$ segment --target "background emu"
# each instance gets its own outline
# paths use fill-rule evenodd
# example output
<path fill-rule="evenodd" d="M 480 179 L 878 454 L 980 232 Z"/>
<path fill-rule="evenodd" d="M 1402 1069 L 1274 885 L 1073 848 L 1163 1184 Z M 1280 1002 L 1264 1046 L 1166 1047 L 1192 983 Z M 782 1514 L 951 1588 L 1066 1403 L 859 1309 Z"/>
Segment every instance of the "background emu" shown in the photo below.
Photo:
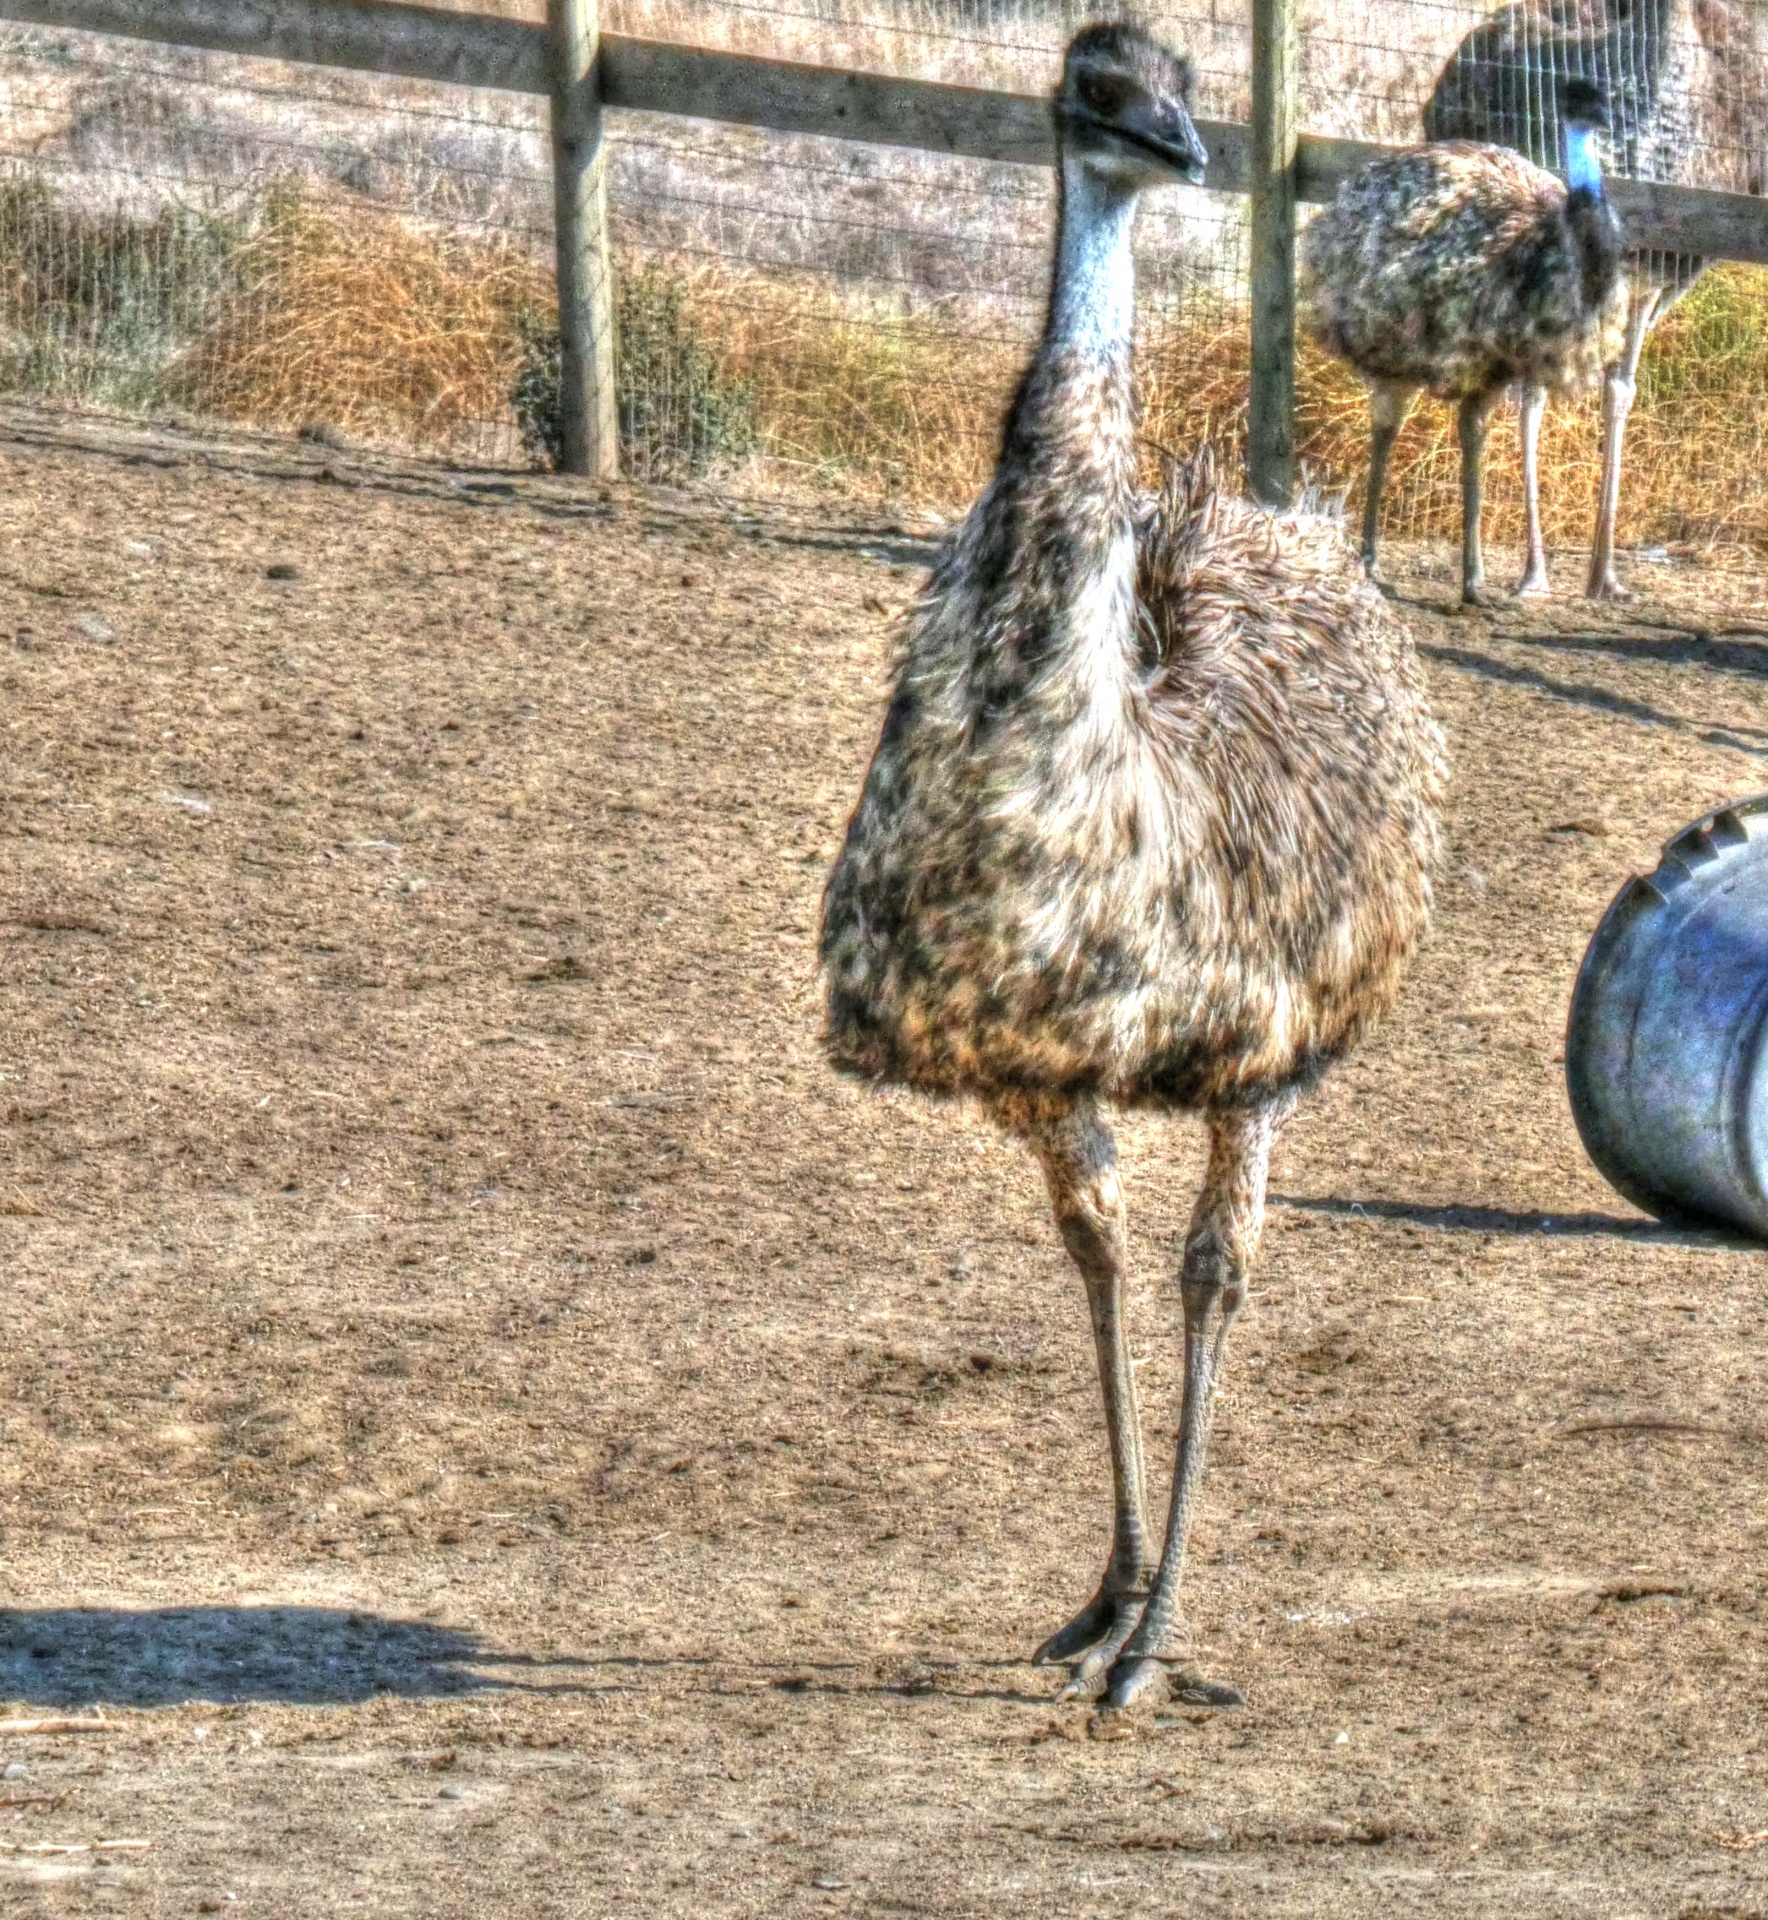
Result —
<path fill-rule="evenodd" d="M 1389 1005 L 1427 914 L 1442 752 L 1406 640 L 1331 526 L 1273 519 L 1216 493 L 1210 461 L 1170 472 L 1158 501 L 1138 503 L 1131 372 L 1133 208 L 1140 188 L 1200 176 L 1204 157 L 1187 113 L 1190 70 L 1138 31 L 1094 27 L 1071 45 L 1057 99 L 1061 202 L 1055 273 L 1044 335 L 1008 414 L 997 473 L 945 550 L 913 624 L 878 746 L 825 896 L 821 952 L 827 972 L 827 1048 L 836 1065 L 870 1079 L 979 1099 L 1040 1158 L 1061 1236 L 1087 1287 L 1115 1480 L 1112 1545 L 1098 1592 L 1037 1656 L 1077 1662 L 1076 1689 L 1105 1678 L 1111 1706 L 1126 1707 L 1183 1654 L 1178 1583 L 1226 1337 L 1261 1235 L 1268 1159 L 1277 1124 L 1300 1092 Z M 1184 1389 L 1166 1541 L 1155 1572 L 1144 1515 L 1143 1454 L 1124 1314 L 1125 1216 L 1105 1102 L 1203 1112 L 1210 1158 L 1183 1255 Z"/>
<path fill-rule="evenodd" d="M 1457 402 L 1463 497 L 1462 600 L 1486 603 L 1480 530 L 1482 462 L 1491 405 L 1506 387 L 1521 380 L 1536 395 L 1593 385 L 1620 343 L 1626 307 L 1619 223 L 1603 199 L 1592 142 L 1603 112 L 1595 87 L 1576 78 L 1566 83 L 1564 103 L 1569 187 L 1510 149 L 1452 141 L 1381 159 L 1355 174 L 1303 235 L 1302 258 L 1311 327 L 1323 345 L 1358 368 L 1370 390 L 1372 427 L 1362 549 L 1371 576 L 1376 568 L 1380 497 L 1393 441 L 1420 387 Z M 1545 583 L 1535 485 L 1540 406 L 1524 412 L 1523 452 L 1528 500 L 1530 562 L 1518 591 Z"/>
<path fill-rule="evenodd" d="M 1730 0 L 1521 0 L 1501 8 L 1465 37 L 1443 70 L 1422 117 L 1426 140 L 1471 139 L 1513 147 L 1541 165 L 1555 165 L 1561 150 L 1560 97 L 1564 78 L 1578 74 L 1598 84 L 1610 107 L 1610 169 L 1625 177 L 1702 185 L 1760 194 L 1768 189 L 1768 50 L 1757 42 L 1768 16 Z M 1704 270 L 1698 256 L 1634 250 L 1626 259 L 1629 302 L 1624 332 L 1603 370 L 1602 477 L 1585 593 L 1598 599 L 1622 594 L 1613 563 L 1625 427 L 1634 399 L 1639 358 L 1647 332 Z M 1525 462 L 1525 492 L 1531 544 L 1526 590 L 1546 592 L 1535 475 Z M 1547 393 L 1537 384 L 1526 382 L 1520 395 L 1525 443 L 1537 432 Z"/>

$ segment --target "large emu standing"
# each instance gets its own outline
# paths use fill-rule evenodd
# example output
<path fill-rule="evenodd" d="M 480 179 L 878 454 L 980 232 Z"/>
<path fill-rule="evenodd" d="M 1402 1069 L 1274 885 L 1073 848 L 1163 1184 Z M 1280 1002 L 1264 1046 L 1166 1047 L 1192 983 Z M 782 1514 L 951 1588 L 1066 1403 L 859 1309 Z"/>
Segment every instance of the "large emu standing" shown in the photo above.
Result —
<path fill-rule="evenodd" d="M 1491 407 L 1507 386 L 1521 382 L 1540 395 L 1592 386 L 1619 345 L 1626 312 L 1620 225 L 1603 197 L 1593 142 L 1605 110 L 1591 82 L 1573 78 L 1565 87 L 1567 185 L 1509 148 L 1447 141 L 1373 162 L 1343 184 L 1334 202 L 1304 231 L 1302 261 L 1311 329 L 1322 343 L 1362 372 L 1371 394 L 1371 455 L 1364 514 L 1363 559 L 1371 575 L 1376 567 L 1380 495 L 1394 439 L 1420 387 L 1457 402 L 1463 497 L 1463 601 L 1486 604 L 1481 536 L 1482 462 Z M 1545 571 L 1534 504 L 1540 408 L 1524 411 L 1523 448 L 1532 560 L 1518 591 L 1533 591 L 1535 565 Z"/>
<path fill-rule="evenodd" d="M 1623 177 L 1764 193 L 1768 185 L 1768 14 L 1735 0 L 1512 0 L 1467 35 L 1446 64 L 1422 116 L 1427 140 L 1476 140 L 1515 148 L 1540 165 L 1553 165 L 1561 144 L 1559 105 L 1566 77 L 1581 76 L 1600 87 L 1611 108 L 1610 168 Z M 1602 477 L 1585 593 L 1593 599 L 1623 596 L 1613 563 L 1624 433 L 1635 395 L 1638 361 L 1648 332 L 1705 268 L 1697 256 L 1637 249 L 1626 260 L 1629 303 L 1622 337 L 1603 370 Z M 1533 464 L 1524 463 L 1531 552 L 1522 591 L 1545 594 L 1548 587 Z M 1525 449 L 1537 436 L 1547 393 L 1539 383 L 1525 382 L 1520 397 Z"/>
<path fill-rule="evenodd" d="M 1037 1656 L 1077 1664 L 1076 1691 L 1106 1679 L 1109 1705 L 1124 1708 L 1184 1654 L 1177 1590 L 1224 1346 L 1261 1233 L 1268 1159 L 1276 1127 L 1299 1093 L 1389 1005 L 1428 912 L 1442 752 L 1407 641 L 1332 527 L 1270 518 L 1216 493 L 1209 461 L 1172 472 L 1157 503 L 1137 499 L 1131 357 L 1134 207 L 1141 188 L 1200 177 L 1204 157 L 1188 114 L 1190 69 L 1137 30 L 1095 26 L 1073 41 L 1056 101 L 1062 206 L 1046 331 L 1008 414 L 997 473 L 941 557 L 913 623 L 878 746 L 824 899 L 827 1048 L 836 1065 L 871 1080 L 978 1099 L 1040 1158 L 1062 1238 L 1086 1285 L 1103 1388 L 1115 1492 L 1112 1546 L 1098 1592 Z M 1144 1515 L 1143 1452 L 1124 1314 L 1126 1226 L 1106 1103 L 1202 1111 L 1210 1158 L 1183 1255 L 1184 1391 L 1166 1543 L 1155 1570 Z M 1194 1698 L 1237 1698 L 1193 1678 Z"/>

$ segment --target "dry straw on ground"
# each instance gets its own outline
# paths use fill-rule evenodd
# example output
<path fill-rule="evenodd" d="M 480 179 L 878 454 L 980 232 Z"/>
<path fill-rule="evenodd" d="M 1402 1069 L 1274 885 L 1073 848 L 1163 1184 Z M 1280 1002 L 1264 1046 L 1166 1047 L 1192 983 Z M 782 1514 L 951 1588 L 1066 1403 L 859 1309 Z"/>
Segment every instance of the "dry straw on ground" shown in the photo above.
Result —
<path fill-rule="evenodd" d="M 524 320 L 553 304 L 545 255 L 519 238 L 414 222 L 342 197 L 283 187 L 228 232 L 205 228 L 200 246 L 139 245 L 140 235 L 55 206 L 43 194 L 13 196 L 17 273 L 0 298 L 16 357 L 15 384 L 73 361 L 23 350 L 69 299 L 54 265 L 64 254 L 115 267 L 117 324 L 140 312 L 142 274 L 201 274 L 201 286 L 156 288 L 153 305 L 166 313 L 151 352 L 184 327 L 188 336 L 157 370 L 140 368 L 136 385 L 199 413 L 283 429 L 321 420 L 370 440 L 449 451 L 518 444 L 510 399 L 524 365 Z M 628 235 L 617 270 L 648 316 L 663 297 L 667 326 L 643 325 L 634 306 L 621 371 L 636 468 L 664 475 L 751 462 L 750 477 L 955 508 L 972 496 L 993 463 L 1001 415 L 1027 351 L 1022 325 L 977 300 L 911 302 L 818 278 L 650 256 Z M 1768 545 L 1768 274 L 1733 266 L 1710 272 L 1655 332 L 1647 348 L 1630 438 L 1622 533 L 1630 543 Z M 1238 436 L 1246 410 L 1246 314 L 1241 304 L 1205 286 L 1145 325 L 1141 360 L 1149 444 L 1178 450 Z M 1367 431 L 1367 402 L 1349 371 L 1304 347 L 1297 445 L 1311 481 L 1359 501 Z M 1458 460 L 1451 409 L 1426 400 L 1414 410 L 1397 449 L 1385 519 L 1393 533 L 1451 535 L 1459 520 Z M 1550 409 L 1543 438 L 1543 507 L 1549 541 L 1574 547 L 1587 536 L 1598 471 L 1597 409 L 1593 398 Z M 1501 544 L 1519 537 L 1521 501 L 1512 412 L 1500 416 L 1489 468 L 1488 531 Z M 658 438 L 680 417 L 698 443 L 659 463 Z M 707 433 L 705 420 L 721 418 L 720 386 L 748 424 L 742 434 Z M 81 282 L 79 306 L 87 333 L 105 290 Z"/>
<path fill-rule="evenodd" d="M 519 353 L 517 315 L 547 299 L 545 271 L 522 249 L 296 200 L 250 244 L 243 290 L 192 360 L 193 393 L 209 408 L 270 425 L 318 415 L 419 443 L 444 442 L 468 421 L 504 418 Z M 861 292 L 723 267 L 665 262 L 660 270 L 686 279 L 693 332 L 723 380 L 748 387 L 765 455 L 827 485 L 955 507 L 972 495 L 994 460 L 1000 416 L 1025 354 L 986 311 L 946 301 L 908 311 Z M 1768 543 L 1768 275 L 1740 267 L 1712 271 L 1658 329 L 1647 348 L 1631 435 L 1622 535 L 1630 541 Z M 1236 302 L 1204 295 L 1148 329 L 1141 354 L 1149 441 L 1176 449 L 1237 434 L 1246 410 L 1246 313 Z M 1315 351 L 1303 349 L 1298 447 L 1311 479 L 1359 498 L 1367 431 L 1367 403 L 1355 376 Z M 1451 409 L 1425 399 L 1414 409 L 1394 458 L 1387 512 L 1394 531 L 1449 535 L 1459 523 L 1459 462 Z M 1587 535 L 1599 467 L 1597 406 L 1593 397 L 1551 408 L 1542 438 L 1543 510 L 1549 541 L 1574 545 Z M 1512 413 L 1496 426 L 1488 498 L 1489 532 L 1500 543 L 1520 537 L 1521 498 Z"/>
<path fill-rule="evenodd" d="M 512 241 L 427 228 L 290 191 L 278 196 L 233 263 L 232 286 L 184 367 L 183 384 L 192 405 L 266 426 L 292 427 L 317 417 L 348 430 L 429 444 L 446 443 L 469 424 L 504 413 L 519 354 L 514 331 L 518 314 L 548 297 L 550 279 L 532 251 Z"/>
<path fill-rule="evenodd" d="M 769 452 L 843 485 L 955 507 L 971 496 L 993 463 L 1002 411 L 1025 351 L 985 332 L 986 318 L 943 304 L 903 316 L 836 290 L 700 269 L 691 311 L 721 370 L 752 385 L 762 439 Z M 1768 545 L 1768 275 L 1744 267 L 1710 272 L 1648 343 L 1631 429 L 1622 536 L 1630 541 Z M 1149 442 L 1179 450 L 1241 432 L 1248 400 L 1245 309 L 1220 298 L 1199 298 L 1147 332 L 1141 355 Z M 1352 507 L 1360 503 L 1368 428 L 1367 401 L 1353 374 L 1309 347 L 1300 364 L 1299 451 L 1310 478 L 1327 489 L 1349 487 Z M 1386 517 L 1394 531 L 1448 536 L 1459 526 L 1459 460 L 1452 408 L 1426 399 L 1407 422 L 1390 478 Z M 1588 536 L 1599 470 L 1599 420 L 1595 396 L 1551 408 L 1542 436 L 1543 512 L 1550 541 L 1574 546 Z M 1488 527 L 1497 543 L 1520 539 L 1522 501 L 1513 412 L 1506 410 L 1495 429 L 1488 483 Z"/>

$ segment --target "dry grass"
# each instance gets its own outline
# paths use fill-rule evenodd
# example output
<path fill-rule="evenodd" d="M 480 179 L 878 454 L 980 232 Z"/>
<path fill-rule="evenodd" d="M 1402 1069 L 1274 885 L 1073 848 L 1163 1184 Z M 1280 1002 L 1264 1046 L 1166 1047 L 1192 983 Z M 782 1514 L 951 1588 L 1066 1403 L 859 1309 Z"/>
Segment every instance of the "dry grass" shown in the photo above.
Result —
<path fill-rule="evenodd" d="M 511 242 L 426 228 L 290 191 L 280 193 L 233 263 L 233 286 L 185 364 L 182 383 L 190 403 L 207 412 L 275 427 L 296 427 L 317 417 L 349 431 L 425 444 L 447 443 L 470 425 L 503 417 L 520 356 L 516 317 L 550 298 L 550 277 L 531 251 Z"/>
<path fill-rule="evenodd" d="M 549 303 L 547 273 L 529 251 L 287 195 L 246 245 L 235 292 L 188 361 L 189 397 L 207 411 L 279 427 L 322 417 L 353 431 L 420 444 L 446 444 L 471 423 L 504 422 L 519 357 L 518 314 Z M 684 264 L 693 328 L 723 379 L 749 388 L 767 457 L 826 485 L 952 507 L 966 501 L 990 470 L 1002 410 L 1023 360 L 1023 345 L 1002 339 L 999 319 L 973 304 L 939 303 L 914 309 L 811 281 Z M 1649 342 L 1630 434 L 1623 540 L 1768 545 L 1768 275 L 1729 267 L 1709 274 Z M 1142 351 L 1148 439 L 1177 449 L 1240 433 L 1246 408 L 1246 316 L 1235 302 L 1205 295 L 1150 332 Z M 1394 532 L 1448 535 L 1459 523 L 1459 465 L 1451 409 L 1427 400 L 1414 409 L 1395 455 L 1386 521 Z M 1304 347 L 1298 444 L 1311 479 L 1359 494 L 1368 431 L 1365 396 L 1349 370 Z M 1598 409 L 1594 397 L 1550 409 L 1542 438 L 1543 516 L 1550 543 L 1574 546 L 1587 536 L 1598 473 Z M 1488 489 L 1489 536 L 1498 543 L 1520 538 L 1522 493 L 1511 411 L 1494 426 Z"/>
<path fill-rule="evenodd" d="M 978 330 L 976 313 L 946 303 L 903 316 L 877 300 L 851 299 L 825 286 L 764 280 L 757 275 L 699 273 L 694 308 L 724 376 L 748 383 L 768 455 L 830 484 L 950 505 L 967 497 L 994 459 L 1000 414 L 1018 371 L 1018 356 Z"/>
<path fill-rule="evenodd" d="M 147 268 L 202 274 L 200 289 L 161 288 L 147 305 L 193 319 L 159 385 L 198 412 L 289 429 L 319 418 L 369 439 L 448 449 L 499 432 L 514 446 L 510 393 L 522 364 L 521 314 L 552 304 L 546 262 L 518 241 L 404 220 L 348 200 L 282 188 L 230 244 L 211 232 L 201 246 L 142 248 L 131 233 L 62 233 L 74 215 L 31 201 L 59 246 L 17 249 L 18 266 L 46 274 L 77 239 L 81 259 L 115 259 L 130 294 L 118 311 L 138 313 Z M 778 478 L 953 508 L 974 494 L 994 459 L 1000 417 L 1027 348 L 1006 314 L 974 300 L 911 304 L 816 279 L 653 258 L 651 269 L 687 287 L 681 344 L 742 398 Z M 1630 437 L 1622 541 L 1768 545 L 1768 275 L 1730 267 L 1709 273 L 1649 342 Z M 1179 450 L 1207 439 L 1233 441 L 1243 428 L 1247 389 L 1245 310 L 1233 299 L 1201 289 L 1175 314 L 1149 321 L 1141 352 L 1148 439 Z M 1413 411 L 1396 453 L 1385 525 L 1395 534 L 1452 534 L 1458 522 L 1458 461 L 1451 410 L 1428 400 Z M 1368 430 L 1365 396 L 1348 370 L 1304 348 L 1298 444 L 1311 479 L 1359 493 Z M 1598 411 L 1594 399 L 1550 409 L 1543 437 L 1543 512 L 1550 543 L 1574 547 L 1587 537 L 1598 473 Z M 1513 414 L 1506 409 L 1494 429 L 1488 491 L 1489 535 L 1500 544 L 1518 539 L 1522 506 Z M 20 340 L 74 293 L 29 275 L 7 309 Z M 669 386 L 654 340 L 624 356 L 623 379 Z M 177 329 L 169 318 L 150 344 L 159 353 Z M 81 282 L 81 311 L 97 297 Z"/>
<path fill-rule="evenodd" d="M 1022 362 L 1023 348 L 980 336 L 974 317 L 946 307 L 895 317 L 829 291 L 809 292 L 727 274 L 700 278 L 694 310 L 723 367 L 752 384 L 768 449 L 856 487 L 956 507 L 976 491 L 994 458 L 1000 412 Z M 1627 542 L 1768 544 L 1768 274 L 1727 267 L 1708 275 L 1648 344 L 1631 428 L 1621 536 Z M 1141 359 L 1149 441 L 1175 450 L 1242 433 L 1247 401 L 1246 316 L 1233 301 L 1204 296 L 1148 335 Z M 1368 431 L 1366 398 L 1354 375 L 1313 348 L 1303 347 L 1298 448 L 1310 478 L 1360 499 Z M 1396 533 L 1447 536 L 1459 525 L 1459 458 L 1451 408 L 1426 400 L 1416 407 L 1402 435 L 1390 476 L 1386 523 Z M 1588 537 L 1599 472 L 1599 406 L 1594 396 L 1550 408 L 1542 437 L 1543 517 L 1549 543 L 1574 547 Z M 1523 504 L 1513 413 L 1506 408 L 1494 428 L 1488 470 L 1488 533 L 1499 544 L 1520 540 Z"/>

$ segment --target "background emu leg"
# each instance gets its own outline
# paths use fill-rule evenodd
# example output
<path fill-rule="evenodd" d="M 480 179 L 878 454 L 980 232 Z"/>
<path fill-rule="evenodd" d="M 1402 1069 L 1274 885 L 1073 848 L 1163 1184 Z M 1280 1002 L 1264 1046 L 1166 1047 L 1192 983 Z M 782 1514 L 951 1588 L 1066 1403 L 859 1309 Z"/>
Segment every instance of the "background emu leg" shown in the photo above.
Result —
<path fill-rule="evenodd" d="M 1586 597 L 1597 599 L 1626 597 L 1626 592 L 1614 571 L 1614 547 L 1620 491 L 1623 440 L 1636 389 L 1636 373 L 1644 341 L 1663 294 L 1661 287 L 1636 284 L 1631 294 L 1627 330 L 1620 360 L 1605 370 L 1602 415 L 1602 473 L 1597 520 L 1586 586 Z"/>
<path fill-rule="evenodd" d="M 1463 520 L 1462 604 L 1481 606 L 1489 604 L 1485 589 L 1481 534 L 1483 461 L 1492 398 L 1490 394 L 1475 394 L 1462 399 L 1457 417 L 1462 466 Z"/>
<path fill-rule="evenodd" d="M 1103 1393 L 1113 1475 L 1114 1517 L 1110 1559 L 1097 1593 L 1075 1618 L 1044 1642 L 1033 1658 L 1039 1665 L 1080 1659 L 1068 1692 L 1089 1690 L 1110 1666 L 1137 1623 L 1147 1589 L 1144 1506 L 1144 1468 L 1137 1399 L 1125 1321 L 1125 1219 L 1113 1137 L 1090 1100 L 1030 1130 L 1031 1142 L 1042 1164 L 1061 1238 L 1085 1282 Z"/>
<path fill-rule="evenodd" d="M 1550 591 L 1539 510 L 1538 457 L 1540 431 L 1547 402 L 1546 387 L 1531 381 L 1523 382 L 1519 396 L 1519 435 L 1521 443 L 1527 530 L 1527 555 L 1523 574 L 1515 590 L 1519 597 L 1545 597 Z"/>
<path fill-rule="evenodd" d="M 1162 1559 L 1140 1621 L 1111 1671 L 1107 1705 L 1119 1710 L 1163 1682 L 1164 1668 L 1182 1661 L 1188 1649 L 1177 1607 L 1184 1555 L 1207 1450 L 1213 1408 L 1229 1327 L 1243 1300 L 1246 1279 L 1262 1234 L 1269 1157 L 1277 1126 L 1292 1102 L 1287 1100 L 1208 1115 L 1210 1150 L 1206 1179 L 1195 1208 L 1185 1248 L 1181 1277 L 1185 1338 L 1184 1386 L 1173 1487 Z M 1237 1705 L 1242 1697 L 1234 1690 L 1186 1677 L 1181 1695 L 1204 1704 Z"/>
<path fill-rule="evenodd" d="M 1371 418 L 1371 448 L 1363 524 L 1361 556 L 1366 573 L 1372 580 L 1376 576 L 1379 527 L 1379 504 L 1394 441 L 1416 395 L 1417 387 L 1401 382 L 1373 380 L 1369 383 Z"/>

